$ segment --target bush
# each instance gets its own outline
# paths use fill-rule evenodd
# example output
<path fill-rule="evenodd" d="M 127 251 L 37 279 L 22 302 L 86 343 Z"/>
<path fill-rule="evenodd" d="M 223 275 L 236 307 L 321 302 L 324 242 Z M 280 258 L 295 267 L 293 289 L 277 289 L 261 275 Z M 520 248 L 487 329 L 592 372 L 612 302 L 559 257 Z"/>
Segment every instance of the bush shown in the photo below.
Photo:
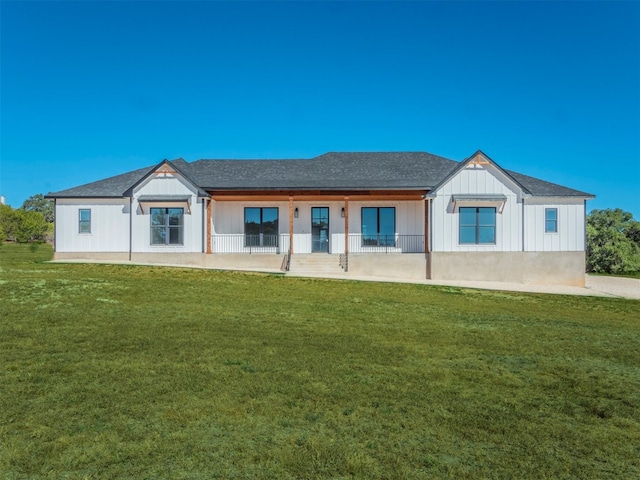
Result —
<path fill-rule="evenodd" d="M 587 272 L 618 274 L 626 274 L 640 271 L 640 222 L 634 220 L 632 214 L 619 209 L 607 209 L 603 210 L 593 210 L 587 217 Z"/>
<path fill-rule="evenodd" d="M 44 241 L 49 225 L 41 212 L 32 211 L 28 211 L 20 209 L 15 210 L 7 205 L 0 205 L 0 239 L 4 241 L 11 239 L 19 243 L 25 243 L 31 241 Z"/>

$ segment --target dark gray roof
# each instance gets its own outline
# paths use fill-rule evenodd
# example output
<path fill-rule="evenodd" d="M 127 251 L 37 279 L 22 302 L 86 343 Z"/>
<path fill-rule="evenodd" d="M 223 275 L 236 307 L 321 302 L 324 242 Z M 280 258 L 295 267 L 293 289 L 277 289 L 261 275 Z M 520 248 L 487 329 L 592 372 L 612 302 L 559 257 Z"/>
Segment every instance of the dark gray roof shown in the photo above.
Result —
<path fill-rule="evenodd" d="M 263 160 L 200 160 L 189 163 L 180 158 L 169 163 L 185 174 L 202 190 L 379 190 L 432 190 L 459 166 L 459 162 L 424 152 L 360 152 L 348 153 L 330 152 L 311 159 Z M 148 167 L 103 180 L 61 191 L 47 194 L 51 198 L 96 197 L 121 197 L 129 195 L 129 191 L 157 167 Z M 532 195 L 592 197 L 589 194 L 512 172 L 507 172 Z"/>
<path fill-rule="evenodd" d="M 534 196 L 548 196 L 552 197 L 559 196 L 569 196 L 578 197 L 593 198 L 594 195 L 573 189 L 532 177 L 508 170 L 504 170 L 514 179 L 523 186 Z"/>
<path fill-rule="evenodd" d="M 47 194 L 46 197 L 55 198 L 62 198 L 91 197 L 95 198 L 104 197 L 123 197 L 124 192 L 148 173 L 151 167 L 147 167 L 141 169 L 76 187 L 60 191 Z"/>
<path fill-rule="evenodd" d="M 189 172 L 192 178 L 197 178 L 200 186 L 205 189 L 231 190 L 254 189 L 285 189 L 290 190 L 319 189 L 328 190 L 389 189 L 427 189 L 436 184 L 438 180 L 455 166 L 457 162 L 423 152 L 402 152 L 340 153 L 332 152 L 307 160 L 201 160 L 188 164 L 185 170 Z"/>

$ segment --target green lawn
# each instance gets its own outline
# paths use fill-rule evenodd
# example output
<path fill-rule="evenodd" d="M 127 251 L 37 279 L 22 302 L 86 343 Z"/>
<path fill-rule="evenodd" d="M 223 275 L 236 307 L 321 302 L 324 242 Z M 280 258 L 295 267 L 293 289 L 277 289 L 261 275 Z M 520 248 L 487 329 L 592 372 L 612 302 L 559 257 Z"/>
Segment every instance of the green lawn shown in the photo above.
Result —
<path fill-rule="evenodd" d="M 230 478 L 277 479 L 600 478 L 640 478 L 640 301 L 481 291 L 458 288 L 291 278 L 281 276 L 153 267 L 41 263 L 52 255 L 48 246 L 2 245 L 0 252 L 0 479 Z"/>
<path fill-rule="evenodd" d="M 631 278 L 640 278 L 640 272 L 631 272 L 624 274 L 613 274 L 597 273 L 593 273 L 593 272 L 589 275 L 604 276 L 624 277 Z"/>

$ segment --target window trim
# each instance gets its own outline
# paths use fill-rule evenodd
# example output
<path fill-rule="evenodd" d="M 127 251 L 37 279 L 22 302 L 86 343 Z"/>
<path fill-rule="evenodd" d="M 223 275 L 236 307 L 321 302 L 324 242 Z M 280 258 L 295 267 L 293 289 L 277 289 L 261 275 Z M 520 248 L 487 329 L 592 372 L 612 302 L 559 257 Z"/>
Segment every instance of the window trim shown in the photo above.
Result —
<path fill-rule="evenodd" d="M 279 216 L 280 218 L 279 210 L 280 210 L 278 206 L 245 206 L 243 211 L 244 215 L 243 222 L 244 247 L 249 248 L 263 247 L 268 248 L 279 247 L 280 239 L 280 235 L 279 231 L 280 225 Z M 263 243 L 265 235 L 264 230 L 263 210 L 266 209 L 271 209 L 276 211 L 276 219 L 275 224 L 276 230 L 276 234 L 265 234 L 268 236 L 275 236 L 275 244 L 272 245 Z M 260 211 L 260 218 L 258 238 L 258 244 L 254 244 L 248 240 L 252 237 L 255 237 L 255 234 L 247 234 L 247 209 L 255 209 Z"/>
<path fill-rule="evenodd" d="M 497 207 L 478 206 L 473 207 L 458 207 L 458 244 L 462 246 L 474 246 L 497 245 Z M 480 209 L 493 210 L 493 225 L 480 225 Z M 475 221 L 474 225 L 463 225 L 461 220 L 462 210 L 475 210 Z M 493 240 L 490 242 L 480 242 L 480 231 L 481 227 L 493 227 Z M 462 227 L 475 227 L 474 232 L 474 242 L 462 242 Z"/>
<path fill-rule="evenodd" d="M 77 211 L 79 212 L 78 221 L 78 233 L 82 235 L 89 235 L 92 233 L 91 216 L 92 218 L 91 208 L 81 208 Z M 88 219 L 83 220 L 82 216 L 83 212 L 88 212 Z M 83 231 L 83 225 L 88 226 L 88 231 Z"/>
<path fill-rule="evenodd" d="M 558 233 L 558 207 L 545 207 L 544 222 L 544 230 L 545 234 L 554 234 Z M 548 213 L 555 212 L 555 215 L 553 219 L 548 219 Z M 552 230 L 548 228 L 549 222 L 553 222 L 554 226 Z"/>
<path fill-rule="evenodd" d="M 360 227 L 361 247 L 370 247 L 374 248 L 379 247 L 395 247 L 397 234 L 397 211 L 396 206 L 362 206 L 360 214 Z M 393 210 L 393 231 L 391 244 L 385 241 L 381 242 L 380 239 L 381 235 L 380 230 L 380 209 L 389 209 Z M 364 211 L 367 209 L 376 209 L 376 244 L 365 243 L 368 241 L 365 237 L 364 226 Z M 384 234 L 386 238 L 390 235 Z"/>
<path fill-rule="evenodd" d="M 149 209 L 150 221 L 150 245 L 155 247 L 162 246 L 184 246 L 184 221 L 185 209 L 182 207 L 153 207 Z M 171 226 L 169 223 L 169 210 L 181 210 L 181 222 L 179 226 Z M 154 210 L 164 210 L 165 220 L 164 225 L 153 225 L 153 214 Z M 165 243 L 153 243 L 153 232 L 154 228 L 158 229 L 162 228 L 164 231 L 164 235 Z M 171 237 L 171 229 L 178 230 L 180 233 L 179 237 L 180 243 L 170 243 Z"/>

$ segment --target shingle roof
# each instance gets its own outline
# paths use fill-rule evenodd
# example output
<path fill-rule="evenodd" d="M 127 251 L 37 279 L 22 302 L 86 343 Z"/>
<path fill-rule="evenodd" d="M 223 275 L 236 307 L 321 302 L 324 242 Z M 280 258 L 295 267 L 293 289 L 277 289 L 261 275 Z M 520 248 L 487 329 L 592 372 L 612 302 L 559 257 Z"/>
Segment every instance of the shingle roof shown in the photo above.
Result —
<path fill-rule="evenodd" d="M 399 152 L 343 153 L 331 152 L 308 160 L 201 160 L 188 164 L 185 170 L 189 172 L 192 178 L 197 178 L 201 188 L 222 190 L 227 189 L 322 189 L 326 190 L 347 189 L 424 189 L 434 186 L 437 180 L 457 164 L 457 162 L 423 152 Z"/>
<path fill-rule="evenodd" d="M 46 197 L 59 198 L 91 197 L 95 198 L 104 197 L 122 197 L 125 191 L 139 180 L 143 176 L 148 173 L 151 167 L 147 167 L 141 169 L 83 185 L 60 191 L 47 194 Z"/>
<path fill-rule="evenodd" d="M 425 152 L 330 152 L 311 159 L 261 160 L 198 160 L 190 163 L 180 159 L 170 162 L 204 190 L 350 190 L 381 189 L 430 190 L 447 177 L 461 163 Z M 61 191 L 47 194 L 51 198 L 96 197 L 122 197 L 155 167 L 148 167 L 103 180 Z M 592 197 L 592 195 L 514 172 L 507 172 L 533 195 Z"/>
<path fill-rule="evenodd" d="M 594 198 L 592 194 L 587 193 L 556 184 L 508 170 L 506 170 L 512 177 L 522 185 L 526 187 L 529 192 L 534 196 L 570 196 L 577 197 Z"/>

